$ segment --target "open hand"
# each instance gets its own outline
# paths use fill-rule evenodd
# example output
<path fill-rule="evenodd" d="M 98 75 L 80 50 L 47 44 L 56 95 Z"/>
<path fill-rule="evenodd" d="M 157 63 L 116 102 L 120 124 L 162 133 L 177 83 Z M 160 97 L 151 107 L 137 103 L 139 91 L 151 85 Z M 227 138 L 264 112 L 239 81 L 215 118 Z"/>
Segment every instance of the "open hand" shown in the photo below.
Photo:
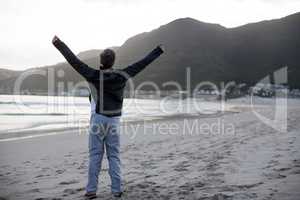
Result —
<path fill-rule="evenodd" d="M 163 52 L 165 52 L 165 48 L 163 44 L 161 44 L 157 46 L 160 47 Z"/>
<path fill-rule="evenodd" d="M 53 44 L 58 41 L 61 40 L 55 35 L 52 40 L 52 42 Z"/>

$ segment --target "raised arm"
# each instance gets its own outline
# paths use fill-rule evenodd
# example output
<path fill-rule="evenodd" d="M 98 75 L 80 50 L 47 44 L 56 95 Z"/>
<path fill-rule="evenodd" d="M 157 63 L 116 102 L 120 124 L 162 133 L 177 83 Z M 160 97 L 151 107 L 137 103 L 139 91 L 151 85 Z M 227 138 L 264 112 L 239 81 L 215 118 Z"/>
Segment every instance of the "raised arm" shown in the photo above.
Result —
<path fill-rule="evenodd" d="M 153 50 L 145 57 L 141 60 L 131 65 L 124 69 L 123 70 L 125 73 L 131 77 L 133 77 L 140 72 L 148 65 L 151 63 L 157 58 L 164 52 L 162 45 L 160 45 Z"/>
<path fill-rule="evenodd" d="M 88 65 L 87 65 L 77 58 L 75 54 L 69 49 L 67 45 L 63 42 L 56 36 L 55 35 L 52 41 L 53 44 L 61 53 L 72 67 L 86 79 L 88 80 L 92 79 L 97 78 L 98 71 L 92 68 L 88 67 Z"/>

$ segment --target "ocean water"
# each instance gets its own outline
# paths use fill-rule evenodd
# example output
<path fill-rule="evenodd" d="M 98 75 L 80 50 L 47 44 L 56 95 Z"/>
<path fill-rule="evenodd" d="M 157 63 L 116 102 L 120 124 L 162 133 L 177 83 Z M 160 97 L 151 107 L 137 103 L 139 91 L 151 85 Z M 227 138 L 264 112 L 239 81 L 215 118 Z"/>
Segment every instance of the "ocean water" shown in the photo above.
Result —
<path fill-rule="evenodd" d="M 90 114 L 90 105 L 88 97 L 76 97 L 54 96 L 41 96 L 19 95 L 0 95 L 0 139 L 11 137 L 14 137 L 17 133 L 19 137 L 23 133 L 31 133 L 38 132 L 40 134 L 58 131 L 70 130 L 75 128 L 87 126 L 89 122 Z M 214 102 L 207 102 L 200 98 L 198 99 L 187 99 L 181 100 L 169 98 L 165 98 L 163 99 L 124 99 L 123 111 L 121 119 L 121 122 L 126 122 L 146 120 L 158 119 L 176 115 L 211 114 L 215 113 L 221 110 L 221 106 L 220 103 Z"/>

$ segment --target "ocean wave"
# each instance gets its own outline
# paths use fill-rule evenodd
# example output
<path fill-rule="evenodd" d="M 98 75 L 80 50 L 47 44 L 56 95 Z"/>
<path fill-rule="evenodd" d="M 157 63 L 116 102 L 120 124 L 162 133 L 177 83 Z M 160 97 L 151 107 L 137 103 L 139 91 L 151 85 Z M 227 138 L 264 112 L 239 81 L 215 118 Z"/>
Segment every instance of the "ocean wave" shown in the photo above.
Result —
<path fill-rule="evenodd" d="M 65 116 L 69 114 L 63 113 L 0 113 L 0 115 L 11 116 L 25 116 L 23 115 L 28 116 Z"/>
<path fill-rule="evenodd" d="M 38 105 L 41 106 L 39 105 L 52 106 L 90 106 L 90 104 L 88 103 L 55 103 L 49 102 L 51 103 L 45 102 L 24 102 L 20 103 L 13 101 L 3 101 L 1 102 L 0 100 L 0 105 L 16 105 L 23 106 L 21 105 L 28 106 Z"/>

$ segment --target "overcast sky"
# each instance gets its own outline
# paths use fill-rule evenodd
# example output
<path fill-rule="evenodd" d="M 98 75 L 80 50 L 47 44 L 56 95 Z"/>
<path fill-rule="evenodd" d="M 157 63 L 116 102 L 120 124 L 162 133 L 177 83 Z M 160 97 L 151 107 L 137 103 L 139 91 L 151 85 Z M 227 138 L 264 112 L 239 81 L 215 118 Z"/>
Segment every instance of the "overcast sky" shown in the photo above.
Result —
<path fill-rule="evenodd" d="M 0 68 L 5 68 L 18 70 L 22 70 L 30 67 L 34 67 L 52 64 L 63 61 L 63 58 L 51 44 L 51 38 L 56 34 L 70 46 L 76 53 L 90 49 L 99 49 L 111 46 L 118 46 L 123 44 L 126 39 L 141 32 L 149 31 L 178 18 L 187 17 L 191 17 L 204 22 L 218 23 L 227 27 L 234 27 L 248 23 L 269 19 L 278 18 L 300 11 L 300 0 L 182 0 L 66 0 L 0 0 L 0 25 L 1 29 L 0 36 Z"/>

